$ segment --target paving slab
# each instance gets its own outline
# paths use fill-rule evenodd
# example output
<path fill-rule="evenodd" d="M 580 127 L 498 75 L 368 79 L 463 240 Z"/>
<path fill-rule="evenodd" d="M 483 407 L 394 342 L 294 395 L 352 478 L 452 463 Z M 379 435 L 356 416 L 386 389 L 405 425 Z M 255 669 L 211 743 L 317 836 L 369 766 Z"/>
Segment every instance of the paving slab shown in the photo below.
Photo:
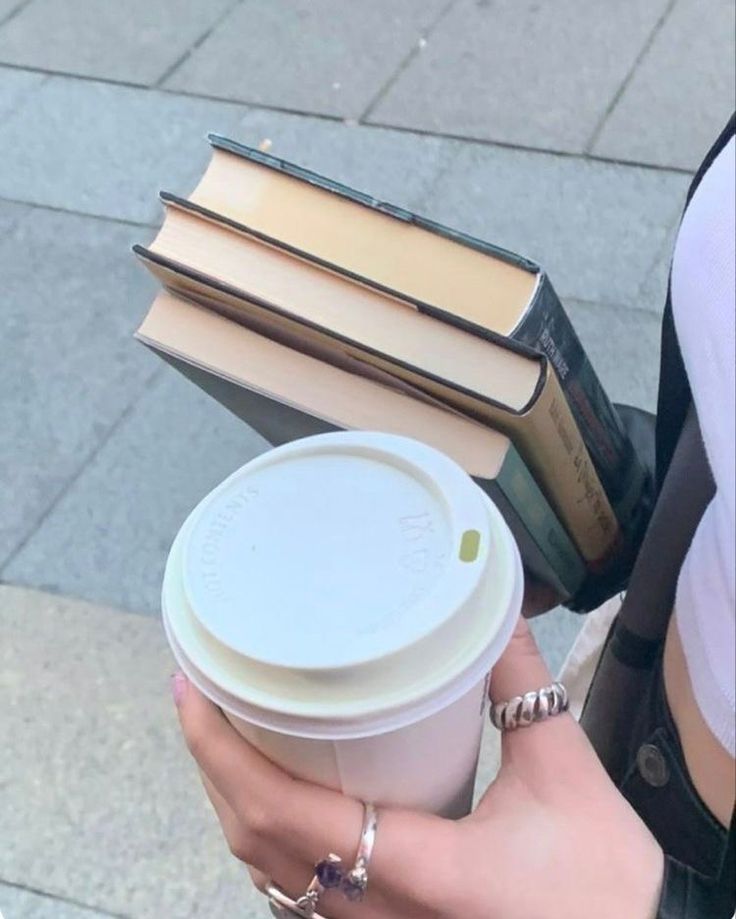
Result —
<path fill-rule="evenodd" d="M 569 300 L 565 306 L 595 369 L 610 399 L 615 402 L 631 405 L 651 411 L 655 411 L 658 385 L 660 350 L 661 319 L 659 314 L 650 310 L 630 309 L 620 305 L 593 303 Z"/>
<path fill-rule="evenodd" d="M 22 7 L 29 0 L 0 0 L 0 26 L 2 26 L 6 20 Z"/>
<path fill-rule="evenodd" d="M 530 625 L 540 650 L 546 661 L 552 675 L 556 678 L 559 674 L 562 666 L 585 620 L 584 616 L 574 613 L 562 607 L 558 607 L 530 621 Z"/>
<path fill-rule="evenodd" d="M 0 29 L 0 61 L 51 71 L 70 73 L 147 85 L 154 83 L 185 53 L 212 28 L 237 0 L 211 0 L 182 4 L 180 0 L 127 0 L 123 3 L 107 3 L 96 0 L 32 0 Z"/>
<path fill-rule="evenodd" d="M 603 156 L 695 170 L 736 107 L 736 86 L 735 9 L 732 0 L 711 0 L 705 9 L 701 0 L 677 0 L 676 4 L 613 110 L 593 148 L 593 152 Z"/>
<path fill-rule="evenodd" d="M 43 75 L 0 66 L 0 119 L 6 116 L 22 103 L 30 93 L 34 92 L 47 78 Z"/>
<path fill-rule="evenodd" d="M 425 47 L 403 71 L 369 118 L 376 122 L 540 148 L 581 152 L 666 7 L 668 0 L 620 0 L 613 15 L 606 0 L 591 0 L 584 4 L 571 0 L 540 4 L 539 0 L 461 0 L 441 22 Z"/>
<path fill-rule="evenodd" d="M 3 816 L 3 844 L 0 848 L 0 876 L 10 883 L 20 883 L 53 896 L 75 900 L 98 910 L 137 919 L 254 919 L 265 916 L 260 896 L 253 891 L 245 869 L 231 858 L 200 786 L 195 769 L 181 741 L 167 682 L 173 666 L 158 620 L 99 608 L 17 588 L 0 587 L 0 612 L 3 640 L 0 650 L 0 695 L 3 710 L 0 737 L 5 755 L 0 762 L 0 812 Z"/>
<path fill-rule="evenodd" d="M 254 919 L 266 916 L 262 897 L 253 890 L 244 868 L 229 855 L 179 733 L 167 682 L 173 666 L 159 621 L 15 587 L 0 586 L 0 623 L 4 640 L 0 646 L 0 740 L 7 755 L 0 760 L 0 811 L 3 815 L 3 845 L 0 849 L 0 876 L 10 883 L 22 883 L 52 896 L 69 898 L 102 912 L 138 919 Z M 496 771 L 498 735 L 488 727 L 478 785 L 479 793 Z M 67 919 L 87 919 L 73 913 Z"/>
<path fill-rule="evenodd" d="M 678 220 L 689 179 L 681 173 L 623 166 L 549 154 L 505 149 L 479 144 L 462 144 L 452 164 L 425 197 L 419 208 L 438 220 L 537 260 L 548 272 L 560 296 L 635 306 L 640 287 Z"/>
<path fill-rule="evenodd" d="M 0 915 L 5 919 L 111 919 L 115 915 L 107 912 L 103 913 L 96 910 L 24 889 L 0 883 Z"/>
<path fill-rule="evenodd" d="M 448 0 L 373 0 L 369 3 L 347 5 L 336 0 L 251 0 L 236 8 L 165 82 L 168 87 L 258 104 L 345 117 L 358 118 L 412 50 L 445 6 Z"/>
<path fill-rule="evenodd" d="M 679 226 L 679 218 L 667 235 L 652 265 L 643 282 L 638 295 L 636 299 L 641 308 L 652 310 L 662 315 L 666 300 L 671 264 Z"/>
<path fill-rule="evenodd" d="M 5 581 L 34 586 L 127 609 L 156 614 L 160 611 L 160 589 L 165 559 L 176 532 L 193 506 L 225 477 L 268 446 L 256 433 L 168 367 L 156 384 L 152 385 L 2 574 Z M 144 347 L 132 340 L 130 327 L 124 345 L 131 360 L 144 358 Z"/>
<path fill-rule="evenodd" d="M 59 77 L 51 78 L 0 126 L 0 196 L 67 210 L 146 223 L 158 221 L 161 211 L 156 197 L 162 186 L 188 193 L 209 160 L 209 146 L 204 138 L 209 129 L 229 133 L 245 112 L 238 106 L 101 83 Z"/>
<path fill-rule="evenodd" d="M 84 464 L 130 403 L 136 399 L 158 366 L 151 356 L 130 346 L 130 332 L 151 295 L 154 286 L 126 253 L 136 236 L 130 228 L 93 219 L 30 208 L 0 242 L 2 336 L 0 340 L 0 480 L 4 483 L 0 499 L 0 570 L 9 555 L 36 526 L 53 501 Z"/>
<path fill-rule="evenodd" d="M 20 220 L 30 213 L 31 208 L 25 205 L 4 201 L 0 199 L 0 240 L 10 233 Z"/>
<path fill-rule="evenodd" d="M 272 141 L 270 152 L 382 199 L 412 209 L 418 206 L 457 154 L 458 142 L 393 130 L 258 109 L 253 109 L 243 116 L 238 128 L 238 137 L 254 147 L 266 138 Z"/>

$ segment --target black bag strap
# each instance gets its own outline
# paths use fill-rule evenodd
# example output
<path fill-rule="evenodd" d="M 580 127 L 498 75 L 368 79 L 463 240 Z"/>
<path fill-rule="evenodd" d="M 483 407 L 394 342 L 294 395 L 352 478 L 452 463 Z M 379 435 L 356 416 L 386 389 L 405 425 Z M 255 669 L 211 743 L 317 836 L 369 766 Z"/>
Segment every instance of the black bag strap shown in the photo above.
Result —
<path fill-rule="evenodd" d="M 705 509 L 715 494 L 715 485 L 706 454 L 695 409 L 691 403 L 630 579 L 629 586 L 611 638 L 611 650 L 620 661 L 637 668 L 650 666 L 665 636 L 674 602 L 679 573 L 696 529 Z"/>
<path fill-rule="evenodd" d="M 581 723 L 598 756 L 614 782 L 618 785 L 627 767 L 631 725 L 651 678 L 651 669 L 662 649 L 674 603 L 680 570 L 698 524 L 715 491 L 715 486 L 706 455 L 695 411 L 692 406 L 689 411 L 632 573 L 628 589 L 620 610 L 609 632 L 585 701 Z"/>

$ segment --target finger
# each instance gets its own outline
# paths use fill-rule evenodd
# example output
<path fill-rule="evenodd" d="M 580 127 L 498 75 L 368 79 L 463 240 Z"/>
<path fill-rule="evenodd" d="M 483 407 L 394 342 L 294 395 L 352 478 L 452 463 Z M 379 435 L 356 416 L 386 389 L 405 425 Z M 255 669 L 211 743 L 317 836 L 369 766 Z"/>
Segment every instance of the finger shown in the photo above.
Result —
<path fill-rule="evenodd" d="M 201 769 L 232 809 L 242 817 L 249 809 L 273 801 L 274 807 L 280 796 L 287 795 L 292 779 L 244 740 L 226 719 L 218 707 L 211 702 L 190 682 L 181 673 L 174 677 L 174 690 L 180 724 L 189 750 Z"/>
<path fill-rule="evenodd" d="M 236 814 L 204 773 L 202 773 L 203 785 L 216 813 L 229 849 L 232 855 L 243 864 L 244 870 L 248 871 L 256 887 L 263 893 L 270 879 L 276 877 L 293 879 L 306 877 L 310 871 L 310 866 L 300 864 L 298 860 L 281 851 L 269 841 L 261 839 L 257 834 L 253 834 Z"/>
<path fill-rule="evenodd" d="M 386 911 L 387 905 L 377 892 L 371 891 L 371 896 L 366 895 L 360 903 L 355 904 L 345 900 L 338 891 L 325 890 L 321 895 L 317 908 L 319 915 L 336 919 L 350 919 L 354 916 L 358 919 L 388 919 L 392 914 Z M 302 883 L 311 869 L 293 863 L 284 865 L 274 876 L 249 865 L 248 871 L 254 885 L 262 894 L 267 895 L 267 888 L 274 883 L 293 900 L 297 900 L 306 890 L 312 876 Z"/>
<path fill-rule="evenodd" d="M 214 810 L 226 841 L 233 855 L 240 858 L 240 854 L 235 851 L 239 847 L 241 828 L 241 822 L 231 807 L 204 773 L 200 769 L 200 776 L 208 798 Z"/>
<path fill-rule="evenodd" d="M 369 891 L 373 890 L 372 904 L 387 903 L 385 910 L 377 914 L 384 919 L 391 917 L 431 919 L 438 899 L 436 858 L 443 861 L 443 876 L 448 866 L 458 864 L 461 840 L 458 823 L 431 815 L 392 808 L 379 808 L 379 818 L 375 843 L 369 867 Z M 364 807 L 358 802 L 331 791 L 297 781 L 291 804 L 291 822 L 295 830 L 293 844 L 303 859 L 313 863 L 334 851 L 350 867 L 354 864 L 360 839 Z"/>
<path fill-rule="evenodd" d="M 267 886 L 271 883 L 271 879 L 269 875 L 251 866 L 247 866 L 248 873 L 249 873 L 254 886 L 260 892 L 265 894 Z"/>
<path fill-rule="evenodd" d="M 437 857 L 452 865 L 459 861 L 455 853 L 461 848 L 458 823 L 431 815 L 389 808 L 379 808 L 379 820 L 375 843 L 369 867 L 369 890 L 373 893 L 359 905 L 371 904 L 382 919 L 411 919 L 415 916 L 428 919 L 435 915 L 437 873 L 434 859 L 427 856 L 429 841 Z M 241 851 L 245 861 L 266 873 L 291 894 L 303 892 L 304 875 L 331 852 L 337 854 L 348 868 L 354 865 L 360 841 L 364 810 L 360 801 L 329 789 L 299 780 L 293 780 L 286 815 L 274 822 L 269 829 L 267 844 L 252 851 Z M 324 915 L 341 917 L 354 915 L 337 909 Z M 356 916 L 368 917 L 364 908 Z"/>
<path fill-rule="evenodd" d="M 185 681 L 177 702 L 180 721 L 189 749 L 213 787 L 256 841 L 254 852 L 247 843 L 243 849 L 236 842 L 236 852 L 242 859 L 278 879 L 282 877 L 299 887 L 303 880 L 304 866 L 312 866 L 333 851 L 350 867 L 354 863 L 363 819 L 363 806 L 359 801 L 329 789 L 291 778 L 250 746 L 233 728 L 218 709 L 190 683 Z M 429 834 L 442 852 L 455 851 L 457 824 L 424 814 L 386 810 L 381 812 L 377 837 L 370 868 L 370 882 L 390 903 L 417 903 L 416 884 L 429 895 L 437 879 L 429 861 L 420 858 L 422 841 Z M 287 858 L 290 872 L 288 880 L 275 861 Z M 409 916 L 399 908 L 383 916 Z M 423 915 L 428 918 L 433 912 L 428 905 Z"/>
<path fill-rule="evenodd" d="M 512 765 L 533 778 L 547 776 L 546 781 L 559 781 L 559 772 L 572 768 L 583 749 L 587 758 L 590 752 L 582 730 L 568 713 L 553 716 L 542 722 L 504 732 L 502 736 L 502 761 L 505 766 Z M 504 702 L 528 692 L 535 691 L 551 684 L 552 678 L 549 670 L 539 651 L 528 624 L 521 616 L 510 642 L 491 673 L 490 694 L 493 703 Z"/>
<path fill-rule="evenodd" d="M 490 691 L 491 699 L 495 701 L 503 701 L 550 684 L 552 680 L 550 672 L 539 651 L 532 633 L 525 619 L 520 617 L 508 645 L 491 672 Z"/>
<path fill-rule="evenodd" d="M 327 919 L 434 919 L 424 911 L 417 912 L 413 905 L 400 905 L 385 896 L 372 882 L 360 902 L 351 902 L 337 889 L 325 889 L 320 895 L 316 910 L 318 915 Z M 275 873 L 265 872 L 249 866 L 248 871 L 255 888 L 267 897 L 269 885 L 274 885 L 295 902 L 304 894 L 313 876 L 314 868 L 292 862 L 284 863 Z M 352 866 L 346 865 L 346 871 Z"/>

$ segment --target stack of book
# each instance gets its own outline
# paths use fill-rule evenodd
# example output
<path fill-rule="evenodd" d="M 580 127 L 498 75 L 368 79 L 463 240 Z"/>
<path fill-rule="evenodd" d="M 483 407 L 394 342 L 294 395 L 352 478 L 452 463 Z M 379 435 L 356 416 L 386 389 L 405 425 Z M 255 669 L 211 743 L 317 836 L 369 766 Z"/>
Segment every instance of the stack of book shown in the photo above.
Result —
<path fill-rule="evenodd" d="M 214 134 L 209 136 L 214 154 L 202 180 L 188 199 L 162 192 L 166 219 L 152 243 L 133 250 L 163 286 L 136 336 L 273 442 L 332 429 L 368 429 L 408 435 L 438 448 L 461 464 L 500 508 L 518 542 L 527 570 L 568 598 L 588 579 L 611 570 L 639 537 L 646 473 L 544 271 L 528 260 L 368 196 L 299 167 Z"/>

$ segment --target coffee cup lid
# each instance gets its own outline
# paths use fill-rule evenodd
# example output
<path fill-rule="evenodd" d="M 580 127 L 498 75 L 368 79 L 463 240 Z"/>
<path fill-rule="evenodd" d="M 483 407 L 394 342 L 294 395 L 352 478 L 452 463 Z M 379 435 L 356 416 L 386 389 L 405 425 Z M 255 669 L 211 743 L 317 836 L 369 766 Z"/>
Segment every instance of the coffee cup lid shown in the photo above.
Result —
<path fill-rule="evenodd" d="M 481 494 L 461 468 L 439 453 L 405 438 L 341 433 L 312 438 L 269 452 L 221 485 L 202 502 L 194 518 L 183 553 L 183 573 L 186 595 L 200 624 L 229 649 L 262 663 L 302 669 L 333 669 L 391 656 L 439 627 L 460 608 L 483 572 L 488 551 L 487 514 Z"/>
<path fill-rule="evenodd" d="M 482 658 L 493 636 L 508 629 L 508 611 L 518 593 L 519 572 L 514 544 L 498 512 L 460 467 L 435 449 L 401 436 L 347 431 L 307 438 L 267 452 L 232 475 L 198 505 L 181 531 L 170 557 L 164 585 L 165 614 L 171 639 L 202 676 L 231 697 L 266 709 L 332 719 L 400 705 L 402 699 L 419 697 Z"/>

